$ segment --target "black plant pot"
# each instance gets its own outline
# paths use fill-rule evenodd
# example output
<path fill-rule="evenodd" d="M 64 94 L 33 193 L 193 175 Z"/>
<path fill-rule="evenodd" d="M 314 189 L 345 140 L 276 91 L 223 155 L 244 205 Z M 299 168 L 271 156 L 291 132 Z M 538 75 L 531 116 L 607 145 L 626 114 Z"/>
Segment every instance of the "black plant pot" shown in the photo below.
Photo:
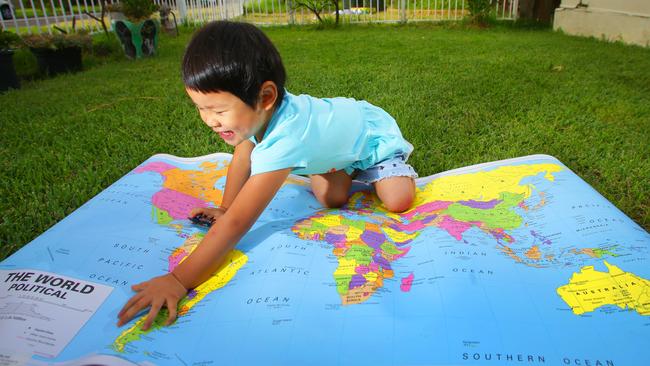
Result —
<path fill-rule="evenodd" d="M 0 53 L 0 92 L 4 92 L 11 88 L 16 89 L 20 89 L 20 84 L 18 78 L 16 74 L 15 69 L 13 62 L 13 58 L 14 50 L 2 50 Z"/>
<path fill-rule="evenodd" d="M 60 49 L 54 50 L 46 48 L 30 48 L 31 52 L 35 55 L 40 72 L 47 75 L 52 76 L 63 73 L 82 71 L 82 64 L 81 47 L 68 47 Z"/>

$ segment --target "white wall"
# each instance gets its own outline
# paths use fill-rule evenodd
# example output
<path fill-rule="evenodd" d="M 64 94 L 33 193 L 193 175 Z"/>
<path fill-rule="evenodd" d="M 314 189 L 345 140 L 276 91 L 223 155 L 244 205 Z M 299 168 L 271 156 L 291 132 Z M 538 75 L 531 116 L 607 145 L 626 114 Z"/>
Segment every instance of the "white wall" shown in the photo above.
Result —
<path fill-rule="evenodd" d="M 587 36 L 591 36 L 612 41 L 617 41 L 649 47 L 650 43 L 650 0 L 562 0 L 560 7 L 555 10 L 554 23 L 554 30 L 560 29 L 568 34 Z"/>

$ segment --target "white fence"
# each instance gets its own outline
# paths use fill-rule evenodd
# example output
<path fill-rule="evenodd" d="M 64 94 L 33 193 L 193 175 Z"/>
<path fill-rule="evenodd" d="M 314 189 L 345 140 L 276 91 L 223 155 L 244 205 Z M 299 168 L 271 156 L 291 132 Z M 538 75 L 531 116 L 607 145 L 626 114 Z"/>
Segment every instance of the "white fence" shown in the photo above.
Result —
<path fill-rule="evenodd" d="M 166 5 L 171 8 L 179 23 L 199 24 L 214 20 L 229 19 L 249 22 L 260 25 L 279 24 L 306 24 L 319 22 L 318 17 L 333 23 L 336 12 L 332 3 L 318 10 L 318 15 L 299 4 L 320 4 L 323 0 L 153 0 L 159 5 Z M 0 24 L 4 30 L 12 30 L 18 33 L 35 33 L 52 32 L 55 26 L 68 31 L 72 28 L 73 21 L 78 29 L 84 28 L 92 32 L 102 31 L 102 14 L 99 0 L 0 0 Z M 433 21 L 460 20 L 469 13 L 464 0 L 342 0 L 339 12 L 340 22 L 347 23 Z M 493 14 L 499 19 L 516 19 L 519 0 L 493 0 Z M 104 13 L 103 20 L 107 27 L 111 29 L 111 19 L 109 13 Z"/>

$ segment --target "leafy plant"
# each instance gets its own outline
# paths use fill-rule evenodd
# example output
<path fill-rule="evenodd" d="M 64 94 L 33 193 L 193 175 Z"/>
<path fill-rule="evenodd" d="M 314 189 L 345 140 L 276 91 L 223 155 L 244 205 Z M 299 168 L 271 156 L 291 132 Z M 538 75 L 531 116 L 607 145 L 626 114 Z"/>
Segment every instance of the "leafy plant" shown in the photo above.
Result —
<path fill-rule="evenodd" d="M 73 47 L 78 47 L 84 49 L 90 49 L 92 45 L 92 40 L 87 30 L 81 30 L 76 32 L 66 33 L 42 34 L 37 34 L 27 35 L 22 37 L 24 44 L 31 48 L 42 49 L 49 49 L 56 50 Z"/>
<path fill-rule="evenodd" d="M 159 10 L 159 6 L 155 4 L 152 0 L 121 0 L 122 8 L 122 12 L 126 18 L 133 22 L 138 22 L 148 18 L 157 11 Z"/>
<path fill-rule="evenodd" d="M 295 9 L 305 8 L 312 12 L 315 15 L 319 22 L 319 24 L 326 26 L 330 21 L 325 19 L 322 15 L 322 13 L 328 5 L 334 5 L 335 11 L 335 25 L 339 24 L 340 5 L 338 0 L 295 0 L 294 5 Z"/>
<path fill-rule="evenodd" d="M 481 25 L 486 25 L 489 17 L 492 5 L 491 0 L 467 0 L 467 7 L 469 11 L 470 15 L 470 19 L 473 23 Z"/>
<path fill-rule="evenodd" d="M 19 45 L 20 41 L 20 37 L 16 34 L 10 31 L 0 30 L 0 51 L 5 51 L 10 50 L 15 48 Z"/>

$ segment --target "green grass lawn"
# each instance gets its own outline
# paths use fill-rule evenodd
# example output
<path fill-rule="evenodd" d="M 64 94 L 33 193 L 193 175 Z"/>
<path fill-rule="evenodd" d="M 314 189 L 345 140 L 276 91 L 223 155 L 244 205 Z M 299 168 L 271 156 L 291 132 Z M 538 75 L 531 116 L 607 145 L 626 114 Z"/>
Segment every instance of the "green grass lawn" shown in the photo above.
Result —
<path fill-rule="evenodd" d="M 548 30 L 514 29 L 503 26 L 485 30 L 422 24 L 415 26 L 352 26 L 328 31 L 294 27 L 265 29 L 283 55 L 289 78 L 287 88 L 294 93 L 308 93 L 315 96 L 347 96 L 370 101 L 391 113 L 415 148 L 411 161 L 421 176 L 478 163 L 538 153 L 554 155 L 648 231 L 650 221 L 650 49 L 565 36 Z M 178 38 L 162 37 L 159 57 L 135 62 L 125 60 L 93 65 L 81 73 L 25 83 L 22 90 L 1 94 L 0 169 L 0 260 L 17 250 L 152 155 L 162 152 L 180 156 L 194 156 L 232 150 L 204 126 L 186 95 L 179 74 L 181 55 L 191 33 L 187 30 Z"/>

